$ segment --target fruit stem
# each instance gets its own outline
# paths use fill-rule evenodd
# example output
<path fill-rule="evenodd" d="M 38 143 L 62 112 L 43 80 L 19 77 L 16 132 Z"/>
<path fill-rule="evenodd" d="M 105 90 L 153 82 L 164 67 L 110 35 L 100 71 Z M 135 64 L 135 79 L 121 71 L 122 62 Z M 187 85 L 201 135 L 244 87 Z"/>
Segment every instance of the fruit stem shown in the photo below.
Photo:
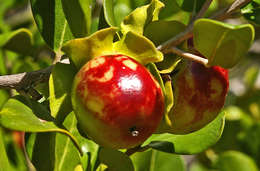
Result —
<path fill-rule="evenodd" d="M 206 67 L 208 67 L 208 59 L 203 58 L 194 54 L 193 54 L 186 52 L 183 51 L 175 47 L 171 47 L 171 48 L 167 50 L 167 52 L 171 52 L 176 54 L 187 59 L 197 62 L 204 65 Z"/>
<path fill-rule="evenodd" d="M 125 154 L 129 156 L 130 156 L 136 152 L 142 152 L 148 149 L 150 147 L 146 146 L 144 147 L 138 146 L 131 148 L 126 151 Z"/>

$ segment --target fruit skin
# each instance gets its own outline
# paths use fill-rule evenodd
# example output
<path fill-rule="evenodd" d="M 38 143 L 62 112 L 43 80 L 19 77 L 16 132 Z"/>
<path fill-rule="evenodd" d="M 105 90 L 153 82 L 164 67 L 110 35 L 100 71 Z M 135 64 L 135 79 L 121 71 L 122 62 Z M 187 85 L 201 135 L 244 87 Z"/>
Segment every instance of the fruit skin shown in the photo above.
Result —
<path fill-rule="evenodd" d="M 215 119 L 220 111 L 224 104 L 229 85 L 228 74 L 228 70 L 225 69 L 218 66 L 215 66 L 208 68 L 201 64 L 194 62 L 189 62 L 188 64 L 184 65 L 183 69 L 173 78 L 174 96 L 174 105 L 169 114 L 169 118 L 172 124 L 173 125 L 167 126 L 163 125 L 160 132 L 167 132 L 177 134 L 184 134 L 192 132 L 197 130 L 203 127 L 210 122 Z"/>
<path fill-rule="evenodd" d="M 164 111 L 164 97 L 161 88 L 157 82 L 145 67 L 129 57 L 122 55 L 109 55 L 95 58 L 90 61 L 82 67 L 75 77 L 72 90 L 72 105 L 82 130 L 94 141 L 102 146 L 108 147 L 116 149 L 133 147 L 139 145 L 149 137 L 157 128 L 162 118 Z"/>

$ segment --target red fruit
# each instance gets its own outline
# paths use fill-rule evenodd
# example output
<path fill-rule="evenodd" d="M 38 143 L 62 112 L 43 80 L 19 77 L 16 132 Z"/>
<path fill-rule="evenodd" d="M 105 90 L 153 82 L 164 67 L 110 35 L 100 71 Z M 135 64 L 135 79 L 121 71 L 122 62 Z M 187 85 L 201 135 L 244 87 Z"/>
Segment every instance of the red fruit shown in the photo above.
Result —
<path fill-rule="evenodd" d="M 14 142 L 16 143 L 19 148 L 23 148 L 24 138 L 24 134 L 26 133 L 19 131 L 13 131 L 12 134 Z"/>
<path fill-rule="evenodd" d="M 73 83 L 72 96 L 72 104 L 80 125 L 90 138 L 100 145 L 107 147 L 119 149 L 120 148 L 129 148 L 140 144 L 150 136 L 157 128 L 160 122 L 164 112 L 164 98 L 160 86 L 146 68 L 134 60 L 127 56 L 121 55 L 109 55 L 98 57 L 93 59 L 83 66 L 77 74 Z"/>
<path fill-rule="evenodd" d="M 192 132 L 197 130 L 203 127 L 210 122 L 215 119 L 220 111 L 224 104 L 226 95 L 228 90 L 229 83 L 228 78 L 228 71 L 218 66 L 207 68 L 203 65 L 195 62 L 191 62 L 186 66 L 184 70 L 179 73 L 173 81 L 174 91 L 175 103 L 169 115 L 169 120 L 170 118 L 172 124 L 170 128 L 166 128 L 167 132 L 178 134 L 183 134 Z"/>

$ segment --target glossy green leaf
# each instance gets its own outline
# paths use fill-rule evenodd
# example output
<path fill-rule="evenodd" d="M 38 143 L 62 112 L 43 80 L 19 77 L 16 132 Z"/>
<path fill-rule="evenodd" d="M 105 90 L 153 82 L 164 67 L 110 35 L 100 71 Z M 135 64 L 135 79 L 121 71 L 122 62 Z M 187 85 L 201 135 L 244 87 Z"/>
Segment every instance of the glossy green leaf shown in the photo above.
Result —
<path fill-rule="evenodd" d="M 103 7 L 105 19 L 106 21 L 109 25 L 110 26 L 116 26 L 116 21 L 114 13 L 114 5 L 113 0 L 103 0 Z"/>
<path fill-rule="evenodd" d="M 120 24 L 124 18 L 126 16 L 130 13 L 132 9 L 131 8 L 131 4 L 129 0 L 121 0 L 117 1 L 109 0 L 103 0 L 103 7 L 105 19 L 109 26 L 120 26 Z"/>
<path fill-rule="evenodd" d="M 84 169 L 85 170 L 95 170 L 98 157 L 99 146 L 91 140 L 88 139 L 82 136 L 79 131 L 77 126 L 78 124 L 75 114 L 72 111 L 66 118 L 63 124 L 69 131 L 73 136 L 75 136 L 83 152 L 83 156 L 80 157 L 80 159 L 82 166 Z M 68 147 L 68 150 L 70 150 L 72 144 L 67 137 L 67 143 L 69 140 L 70 147 Z M 61 150 L 62 153 L 62 147 L 60 150 Z M 75 146 L 74 149 L 75 151 Z M 69 164 L 69 159 L 68 162 Z"/>
<path fill-rule="evenodd" d="M 237 64 L 240 60 L 247 52 L 254 39 L 254 29 L 252 25 L 248 24 L 233 26 L 235 25 L 226 24 L 221 22 L 208 19 L 200 19 L 195 22 L 194 27 L 194 45 L 197 50 L 209 60 L 208 66 L 219 65 L 225 68 L 230 68 Z"/>
<path fill-rule="evenodd" d="M 108 169 L 112 171 L 134 171 L 134 167 L 132 162 L 130 158 L 124 153 L 117 150 L 106 148 L 101 148 L 99 152 L 99 158 L 100 162 L 106 165 L 107 165 Z"/>
<path fill-rule="evenodd" d="M 74 136 L 66 130 L 62 129 L 57 126 L 56 126 L 48 112 L 48 110 L 40 104 L 35 101 L 25 98 L 21 96 L 17 96 L 14 98 L 12 98 L 7 101 L 0 112 L 0 125 L 1 125 L 6 128 L 13 130 L 15 130 L 27 132 L 58 132 L 66 135 L 70 137 L 73 142 L 78 146 L 77 142 Z"/>
<path fill-rule="evenodd" d="M 90 32 L 91 22 L 92 4 L 92 0 L 72 0 L 74 1 L 68 0 L 62 0 L 62 4 L 63 10 L 67 20 L 69 27 L 75 38 L 83 37 L 87 36 Z"/>
<path fill-rule="evenodd" d="M 83 153 L 82 157 L 79 152 L 72 142 L 69 137 L 62 134 L 52 133 L 39 133 L 30 135 L 27 141 L 26 146 L 29 157 L 37 168 L 37 170 L 51 170 L 55 171 L 66 170 L 73 170 L 79 166 L 85 170 L 92 171 L 96 167 L 95 164 L 97 160 L 97 156 L 99 147 L 94 142 L 83 137 L 79 133 L 77 127 L 77 121 L 75 116 L 72 111 L 66 118 L 63 124 L 68 131 L 76 138 Z M 46 160 L 46 158 L 50 158 L 50 160 Z"/>
<path fill-rule="evenodd" d="M 139 35 L 138 34 L 131 31 L 130 31 L 126 33 L 126 34 L 122 39 L 114 44 L 114 50 L 115 52 L 124 54 L 129 56 L 133 58 L 142 64 L 145 65 L 151 62 L 155 62 L 162 61 L 163 59 L 163 54 L 159 51 L 156 48 L 152 42 L 148 39 L 143 36 Z"/>
<path fill-rule="evenodd" d="M 143 34 L 144 29 L 147 25 L 148 24 L 153 21 L 158 20 L 158 17 L 160 9 L 165 5 L 158 0 L 152 0 L 150 4 L 140 7 L 136 9 L 127 16 L 125 18 L 121 24 L 121 30 L 124 34 L 130 31 L 134 32 L 138 34 Z"/>
<path fill-rule="evenodd" d="M 63 11 L 62 2 L 61 0 L 30 0 L 33 16 L 39 30 L 42 36 L 45 41 L 49 46 L 51 48 L 56 52 L 60 53 L 60 50 L 62 46 L 65 42 L 74 38 L 74 37 L 67 22 L 66 18 Z"/>
<path fill-rule="evenodd" d="M 82 67 L 86 62 L 95 57 L 96 57 L 107 54 L 111 54 L 112 50 L 113 43 L 113 39 L 117 29 L 115 28 L 108 28 L 96 32 L 90 36 L 85 38 L 80 38 L 72 40 L 68 42 L 64 45 L 62 49 L 70 58 L 77 68 L 78 69 Z"/>
<path fill-rule="evenodd" d="M 182 10 L 190 12 L 194 11 L 198 12 L 201 8 L 206 0 L 192 0 L 194 1 L 186 0 L 176 0 L 177 4 L 181 7 Z"/>
<path fill-rule="evenodd" d="M 73 170 L 77 165 L 81 164 L 81 158 L 80 154 L 69 137 L 62 134 L 56 134 L 55 145 L 55 171 L 69 170 Z M 76 134 L 78 134 L 76 125 L 77 121 L 75 115 L 74 117 L 74 113 L 71 113 L 65 120 L 63 124 L 68 131 L 74 136 L 76 137 Z M 82 149 L 81 143 L 80 145 L 81 149 Z M 80 144 L 78 137 L 77 139 Z"/>
<path fill-rule="evenodd" d="M 157 46 L 168 40 L 184 30 L 186 26 L 180 22 L 178 21 L 169 21 L 160 20 L 152 22 L 146 26 L 144 32 L 144 36 L 145 36 L 149 39 Z"/>
<path fill-rule="evenodd" d="M 203 128 L 195 132 L 189 134 L 183 135 L 176 135 L 167 133 L 161 134 L 155 134 L 151 136 L 151 137 L 144 142 L 143 146 L 147 146 L 155 149 L 171 153 L 184 154 L 196 154 L 206 150 L 207 149 L 218 141 L 223 131 L 224 123 L 224 112 L 221 112 L 216 119 Z"/>
<path fill-rule="evenodd" d="M 215 167 L 220 170 L 223 171 L 232 171 L 230 170 L 239 171 L 256 171 L 260 170 L 258 169 L 256 164 L 251 157 L 247 156 L 247 155 L 237 151 L 227 151 L 221 154 L 220 154 L 216 162 Z"/>
<path fill-rule="evenodd" d="M 28 156 L 34 166 L 37 171 L 43 171 L 50 170 L 54 171 L 55 159 L 55 139 L 56 133 L 54 132 L 41 132 L 39 133 L 34 133 L 30 135 L 27 139 L 26 148 Z"/>
<path fill-rule="evenodd" d="M 136 171 L 164 171 L 168 170 L 181 171 L 186 171 L 186 168 L 183 160 L 181 156 L 179 155 L 171 154 L 154 150 L 147 150 L 149 151 L 142 152 L 138 152 L 132 155 L 131 158 L 134 164 L 135 170 Z"/>
<path fill-rule="evenodd" d="M 11 32 L 7 32 L 3 34 L 0 34 L 0 47 L 19 53 L 27 55 L 31 53 L 32 49 L 32 36 L 31 32 L 27 29 L 22 28 Z"/>
<path fill-rule="evenodd" d="M 260 23 L 260 4 L 259 0 L 252 0 L 249 4 L 242 8 L 241 11 L 244 17 L 249 21 L 255 24 L 259 25 Z"/>
<path fill-rule="evenodd" d="M 59 122 L 61 121 L 62 122 L 66 115 L 70 113 L 72 110 L 71 99 L 70 95 L 72 83 L 74 79 L 75 73 L 76 75 L 76 70 L 72 65 L 68 64 L 57 63 L 53 68 L 49 80 L 49 94 L 51 115 Z"/>

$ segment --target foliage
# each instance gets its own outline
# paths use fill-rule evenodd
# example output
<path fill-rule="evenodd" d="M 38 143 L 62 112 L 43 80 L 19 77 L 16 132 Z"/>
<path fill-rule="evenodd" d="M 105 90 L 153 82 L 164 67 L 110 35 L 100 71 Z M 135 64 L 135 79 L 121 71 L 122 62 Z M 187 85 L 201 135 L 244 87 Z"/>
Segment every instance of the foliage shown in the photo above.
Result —
<path fill-rule="evenodd" d="M 248 170 L 257 171 L 260 166 L 260 88 L 256 86 L 259 81 L 259 64 L 251 67 L 255 63 L 258 53 L 254 54 L 248 49 L 254 42 L 256 28 L 256 39 L 260 19 L 259 10 L 259 0 L 254 0 L 237 10 L 236 20 L 240 23 L 248 23 L 234 25 L 211 18 L 197 19 L 193 24 L 193 19 L 200 11 L 206 0 L 191 1 L 187 0 L 113 0 L 105 0 L 101 3 L 93 0 L 29 0 L 0 1 L 0 76 L 34 71 L 53 66 L 48 81 L 36 82 L 25 88 L 11 87 L 13 90 L 0 89 L 0 170 L 19 170 L 60 171 L 73 170 L 101 171 L 105 170 L 120 171 L 173 170 L 182 171 L 189 170 L 196 171 L 217 169 L 222 171 L 229 170 Z M 102 147 L 92 141 L 80 128 L 71 105 L 71 86 L 75 75 L 80 68 L 91 59 L 102 55 L 113 54 L 124 54 L 132 57 L 146 67 L 159 83 L 165 98 L 165 111 L 163 122 L 169 124 L 168 115 L 174 104 L 174 92 L 173 87 L 175 82 L 168 78 L 174 77 L 181 67 L 184 56 L 162 50 L 158 47 L 184 31 L 193 25 L 192 39 L 186 39 L 175 47 L 190 53 L 201 54 L 208 60 L 207 67 L 218 65 L 224 68 L 231 69 L 231 82 L 236 79 L 243 80 L 244 92 L 239 94 L 232 84 L 226 101 L 226 105 L 214 120 L 200 130 L 184 135 L 156 132 L 138 147 L 118 150 Z M 206 12 L 206 16 L 210 16 L 217 11 L 231 4 L 230 0 L 215 0 Z M 12 15 L 12 11 L 17 12 L 16 16 L 20 16 L 19 9 L 24 9 L 25 16 L 30 16 L 18 23 Z M 21 148 L 14 138 L 14 131 L 26 132 L 22 138 L 23 144 Z M 33 89 L 41 95 L 41 99 L 36 99 L 28 92 Z M 195 161 L 188 165 L 184 155 L 190 155 Z M 31 11 L 26 8 L 29 3 Z M 190 40 L 194 46 L 190 48 Z"/>

